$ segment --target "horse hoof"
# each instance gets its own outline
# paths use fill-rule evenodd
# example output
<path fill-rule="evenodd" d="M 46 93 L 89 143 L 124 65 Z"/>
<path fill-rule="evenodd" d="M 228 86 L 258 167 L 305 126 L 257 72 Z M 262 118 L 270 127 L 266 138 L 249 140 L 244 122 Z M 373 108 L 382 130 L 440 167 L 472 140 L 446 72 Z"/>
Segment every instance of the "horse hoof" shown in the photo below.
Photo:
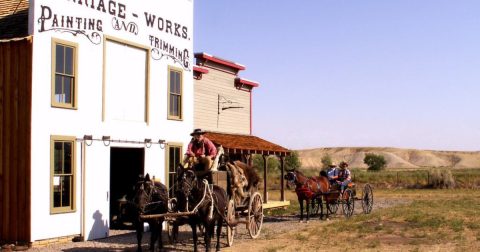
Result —
<path fill-rule="evenodd" d="M 326 218 L 326 221 L 329 221 L 329 218 Z"/>

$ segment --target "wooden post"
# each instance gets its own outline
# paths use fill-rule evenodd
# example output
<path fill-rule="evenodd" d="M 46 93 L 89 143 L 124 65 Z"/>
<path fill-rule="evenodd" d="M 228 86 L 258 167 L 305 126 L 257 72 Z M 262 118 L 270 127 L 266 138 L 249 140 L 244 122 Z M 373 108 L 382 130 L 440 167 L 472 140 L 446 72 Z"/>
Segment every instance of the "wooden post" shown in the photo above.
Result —
<path fill-rule="evenodd" d="M 262 155 L 262 156 L 264 160 L 264 193 L 263 202 L 266 203 L 268 202 L 267 182 L 267 173 L 268 161 L 268 155 Z"/>
<path fill-rule="evenodd" d="M 244 154 L 245 163 L 252 167 L 253 167 L 253 160 L 252 156 L 253 158 L 252 154 Z"/>
<path fill-rule="evenodd" d="M 285 156 L 280 156 L 281 168 L 281 201 L 286 201 L 285 196 L 285 183 L 284 179 L 285 163 Z"/>

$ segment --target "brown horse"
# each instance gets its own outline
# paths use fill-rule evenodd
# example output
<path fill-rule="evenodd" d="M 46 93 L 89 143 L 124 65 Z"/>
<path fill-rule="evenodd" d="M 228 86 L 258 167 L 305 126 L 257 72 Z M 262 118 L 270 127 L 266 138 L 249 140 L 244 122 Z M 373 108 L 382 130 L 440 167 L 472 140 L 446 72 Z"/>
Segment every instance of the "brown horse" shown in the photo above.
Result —
<path fill-rule="evenodd" d="M 300 222 L 304 221 L 303 220 L 303 201 L 306 200 L 306 205 L 307 223 L 309 220 L 309 209 L 312 199 L 318 199 L 320 205 L 321 211 L 320 219 L 323 219 L 323 205 L 322 198 L 325 198 L 327 206 L 326 217 L 327 221 L 329 217 L 329 202 L 326 198 L 326 194 L 329 192 L 330 182 L 324 177 L 308 177 L 295 169 L 287 170 L 287 174 L 284 176 L 287 181 L 287 188 L 295 186 L 295 191 L 297 195 L 300 205 L 301 213 Z"/>

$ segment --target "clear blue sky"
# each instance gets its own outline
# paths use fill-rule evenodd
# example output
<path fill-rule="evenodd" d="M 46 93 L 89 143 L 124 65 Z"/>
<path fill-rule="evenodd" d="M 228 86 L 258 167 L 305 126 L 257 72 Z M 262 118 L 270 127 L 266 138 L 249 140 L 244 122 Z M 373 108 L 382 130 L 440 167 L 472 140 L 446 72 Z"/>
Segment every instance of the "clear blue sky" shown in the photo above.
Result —
<path fill-rule="evenodd" d="M 240 72 L 240 77 L 257 81 L 261 85 L 253 91 L 253 134 L 291 149 L 356 146 L 409 148 L 420 149 L 480 151 L 480 1 L 448 0 L 381 0 L 374 1 L 294 0 L 246 0 L 236 1 L 214 0 L 195 0 L 194 13 L 194 52 L 204 52 L 246 65 L 246 70 Z"/>

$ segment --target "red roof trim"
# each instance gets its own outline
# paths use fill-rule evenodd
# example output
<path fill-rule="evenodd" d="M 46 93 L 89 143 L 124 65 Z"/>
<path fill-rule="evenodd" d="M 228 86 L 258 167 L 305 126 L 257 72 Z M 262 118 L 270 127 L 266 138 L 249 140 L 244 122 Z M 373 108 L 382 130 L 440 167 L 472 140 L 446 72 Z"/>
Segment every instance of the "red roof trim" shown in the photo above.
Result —
<path fill-rule="evenodd" d="M 227 66 L 240 70 L 245 70 L 245 66 L 240 65 L 235 63 L 220 59 L 204 53 L 198 53 L 194 55 L 196 59 L 197 58 L 202 58 L 208 60 Z"/>
<path fill-rule="evenodd" d="M 206 74 L 210 72 L 206 69 L 195 66 L 194 65 L 193 70 L 199 72 L 203 74 Z"/>
<path fill-rule="evenodd" d="M 251 81 L 240 78 L 236 78 L 235 81 L 236 84 L 240 84 L 247 85 L 254 87 L 258 87 L 259 85 L 258 83 Z"/>

